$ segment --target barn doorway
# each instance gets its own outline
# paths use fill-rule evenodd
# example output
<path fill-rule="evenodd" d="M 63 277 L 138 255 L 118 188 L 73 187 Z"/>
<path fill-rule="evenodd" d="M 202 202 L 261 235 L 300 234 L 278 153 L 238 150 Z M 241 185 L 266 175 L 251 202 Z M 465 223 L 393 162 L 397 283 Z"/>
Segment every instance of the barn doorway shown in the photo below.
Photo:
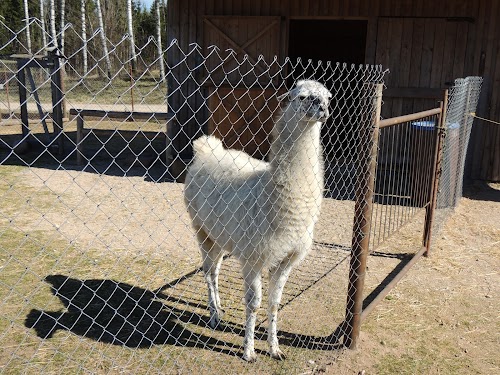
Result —
<path fill-rule="evenodd" d="M 307 59 L 347 63 L 361 64 L 365 63 L 365 56 L 368 20 L 300 20 L 290 20 L 289 34 L 288 53 L 289 57 L 294 58 L 300 57 Z"/>
<path fill-rule="evenodd" d="M 323 71 L 314 69 L 318 61 L 327 61 L 351 64 L 365 64 L 368 20 L 313 20 L 295 19 L 290 21 L 289 26 L 288 55 L 293 62 L 300 57 L 302 61 L 312 60 L 313 64 L 304 66 L 298 63 L 289 78 L 289 86 L 298 79 L 305 78 L 317 79 L 334 91 L 343 92 L 349 89 L 351 82 L 340 82 L 334 77 L 326 77 L 322 75 Z M 356 122 L 350 117 L 350 113 L 356 115 L 352 109 L 349 113 L 349 109 L 355 107 L 354 99 L 349 95 L 340 95 L 342 103 L 332 102 L 331 110 L 332 114 L 328 122 L 324 125 L 322 137 L 325 155 L 328 160 L 342 160 L 352 152 L 356 142 L 356 129 L 351 125 Z"/>

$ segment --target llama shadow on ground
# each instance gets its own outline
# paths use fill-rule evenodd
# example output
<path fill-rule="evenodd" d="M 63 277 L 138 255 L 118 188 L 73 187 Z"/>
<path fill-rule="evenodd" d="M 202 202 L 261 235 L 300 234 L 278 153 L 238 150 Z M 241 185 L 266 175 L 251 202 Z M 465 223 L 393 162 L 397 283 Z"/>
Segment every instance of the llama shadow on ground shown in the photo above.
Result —
<path fill-rule="evenodd" d="M 194 312 L 188 301 L 181 305 L 178 299 L 168 295 L 168 284 L 156 291 L 148 290 L 112 280 L 93 279 L 81 280 L 62 275 L 49 275 L 44 280 L 50 284 L 52 293 L 60 299 L 66 309 L 59 311 L 43 311 L 34 309 L 30 311 L 25 320 L 25 326 L 34 330 L 39 338 L 50 339 L 60 329 L 100 342 L 133 348 L 148 348 L 155 345 L 170 345 L 201 348 L 233 356 L 241 356 L 244 348 L 231 342 L 224 342 L 215 332 L 213 337 L 189 329 L 189 324 L 208 328 L 208 317 Z M 330 350 L 339 348 L 337 333 L 324 337 L 308 336 L 285 332 L 279 332 L 280 341 L 285 345 L 320 350 Z M 244 337 L 244 327 L 230 322 L 230 325 L 222 325 L 219 330 Z M 256 338 L 265 340 L 266 335 L 265 329 L 256 328 Z M 179 280 L 188 278 L 202 270 L 198 269 L 184 276 Z M 163 302 L 175 301 L 177 308 Z M 198 304 L 197 308 L 207 308 Z"/>
<path fill-rule="evenodd" d="M 147 348 L 153 345 L 162 345 L 166 344 L 190 347 L 200 347 L 205 346 L 215 348 L 218 340 L 188 331 L 183 323 L 190 322 L 198 324 L 206 324 L 203 317 L 173 308 L 161 302 L 161 298 L 168 297 L 163 294 L 111 280 L 92 279 L 86 280 L 80 280 L 61 275 L 46 276 L 45 281 L 50 284 L 52 293 L 59 298 L 65 307 L 65 311 L 49 311 L 31 310 L 26 319 L 25 324 L 27 328 L 33 328 L 40 338 L 51 338 L 57 330 L 67 330 L 75 334 L 106 343 L 136 348 Z"/>

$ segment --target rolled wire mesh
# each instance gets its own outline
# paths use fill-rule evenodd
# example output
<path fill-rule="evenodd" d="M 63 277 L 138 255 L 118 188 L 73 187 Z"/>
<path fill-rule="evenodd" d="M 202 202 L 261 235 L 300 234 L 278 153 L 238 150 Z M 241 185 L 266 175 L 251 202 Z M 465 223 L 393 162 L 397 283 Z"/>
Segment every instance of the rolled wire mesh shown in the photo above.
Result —
<path fill-rule="evenodd" d="M 337 329 L 344 319 L 354 204 L 354 189 L 359 150 L 363 148 L 372 131 L 374 84 L 383 82 L 384 70 L 379 66 L 360 66 L 304 60 L 256 60 L 214 47 L 205 50 L 194 44 L 183 50 L 175 41 L 164 52 L 167 68 L 165 81 L 157 73 L 159 57 L 152 61 L 143 60 L 139 48 L 137 72 L 130 71 L 126 37 L 115 43 L 108 41 L 111 72 L 98 45 L 97 33 L 89 38 L 90 67 L 84 72 L 79 49 L 73 51 L 67 46 L 65 56 L 55 53 L 65 71 L 44 68 L 45 46 L 32 46 L 35 56 L 26 56 L 22 31 L 11 35 L 3 50 L 24 54 L 24 65 L 15 57 L 5 57 L 0 63 L 9 92 L 1 91 L 2 121 L 0 161 L 2 208 L 0 238 L 2 261 L 0 284 L 2 370 L 26 372 L 130 372 L 153 373 L 192 372 L 217 372 L 228 366 L 234 373 L 284 371 L 309 366 L 304 360 L 319 357 L 322 351 L 338 348 L 345 331 Z M 322 212 L 315 229 L 312 250 L 293 270 L 283 292 L 279 312 L 278 338 L 289 359 L 283 364 L 265 357 L 267 317 L 263 307 L 257 316 L 256 348 L 261 360 L 249 370 L 241 360 L 245 322 L 244 284 L 239 262 L 231 255 L 222 262 L 218 286 L 225 314 L 218 330 L 210 329 L 208 299 L 197 240 L 183 200 L 183 176 L 192 156 L 192 140 L 207 132 L 221 138 L 225 148 L 243 150 L 261 163 L 269 162 L 273 128 L 278 109 L 278 96 L 291 90 L 300 79 L 321 81 L 333 95 L 329 108 L 330 116 L 322 128 L 324 196 Z M 65 101 L 63 133 L 55 133 L 53 108 Z M 53 77 L 61 72 L 64 97 L 53 101 Z M 262 307 L 267 306 L 268 277 L 264 275 Z M 66 38 L 80 38 L 70 24 L 65 30 Z M 26 101 L 18 103 L 19 84 L 27 91 Z M 34 84 L 20 80 L 20 71 L 33 76 Z M 21 108 L 27 108 L 28 122 L 22 130 Z M 63 138 L 63 148 L 53 147 Z"/>
<path fill-rule="evenodd" d="M 437 200 L 437 209 L 435 214 L 434 229 L 437 233 L 441 228 L 454 209 L 462 196 L 464 177 L 465 161 L 472 127 L 474 118 L 473 115 L 476 110 L 482 83 L 482 77 L 466 77 L 455 80 L 453 85 L 449 90 L 445 127 L 446 131 L 442 153 L 441 168 Z"/>

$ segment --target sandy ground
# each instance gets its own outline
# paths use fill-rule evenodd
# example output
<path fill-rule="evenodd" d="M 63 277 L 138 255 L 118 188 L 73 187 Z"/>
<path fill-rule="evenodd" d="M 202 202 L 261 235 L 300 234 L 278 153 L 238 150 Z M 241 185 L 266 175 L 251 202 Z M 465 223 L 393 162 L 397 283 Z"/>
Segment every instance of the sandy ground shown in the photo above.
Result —
<path fill-rule="evenodd" d="M 361 338 L 357 351 L 346 351 L 340 357 L 313 364 L 310 371 L 334 374 L 497 374 L 500 370 L 500 322 L 499 318 L 500 304 L 500 184 L 477 183 L 468 189 L 455 212 L 435 239 L 430 257 L 421 259 L 416 265 L 369 317 L 362 327 Z"/>
<path fill-rule="evenodd" d="M 244 311 L 242 301 L 243 289 L 236 262 L 232 258 L 226 261 L 221 272 L 221 292 L 228 331 L 212 331 L 206 327 L 206 294 L 197 247 L 182 199 L 182 184 L 155 183 L 141 177 L 125 177 L 60 169 L 12 167 L 1 168 L 2 206 L 0 241 L 6 253 L 2 256 L 2 292 L 6 292 L 0 304 L 5 332 L 0 338 L 4 351 L 0 358 L 14 372 L 21 369 L 30 373 L 55 372 L 59 368 L 100 373 L 220 373 L 223 363 L 228 373 L 255 373 L 408 374 L 492 374 L 498 372 L 499 329 L 498 324 L 499 298 L 500 185 L 477 185 L 470 190 L 434 242 L 431 257 L 422 259 L 374 311 L 363 326 L 357 351 L 339 351 L 332 333 L 344 317 L 347 285 L 348 259 L 354 203 L 349 200 L 326 199 L 315 236 L 316 244 L 308 257 L 292 274 L 286 287 L 279 316 L 280 339 L 289 359 L 277 363 L 266 356 L 265 329 L 265 308 L 260 311 L 257 344 L 259 362 L 252 366 L 240 360 Z M 119 299 L 117 307 L 123 321 L 115 326 L 132 326 L 140 338 L 149 337 L 151 330 L 140 331 L 144 325 L 163 326 L 165 337 L 154 335 L 152 347 L 137 349 L 138 344 L 110 345 L 109 340 L 88 326 L 64 304 L 64 287 L 56 297 L 47 284 L 56 285 L 66 278 L 71 278 L 70 289 L 85 290 L 96 284 L 134 291 L 125 300 Z M 414 226 L 407 226 L 395 236 L 397 242 L 384 244 L 368 262 L 367 293 L 381 282 L 399 261 L 395 255 L 413 251 L 419 246 L 422 217 L 417 217 Z M 132 320 L 136 305 L 133 295 L 156 295 L 144 308 L 151 319 Z M 40 337 L 49 324 L 39 316 L 58 316 L 64 327 L 48 338 Z M 101 326 L 107 324 L 99 310 L 89 315 Z M 126 340 L 130 332 L 119 330 L 114 336 Z M 176 317 L 172 330 L 168 332 L 171 316 Z"/>

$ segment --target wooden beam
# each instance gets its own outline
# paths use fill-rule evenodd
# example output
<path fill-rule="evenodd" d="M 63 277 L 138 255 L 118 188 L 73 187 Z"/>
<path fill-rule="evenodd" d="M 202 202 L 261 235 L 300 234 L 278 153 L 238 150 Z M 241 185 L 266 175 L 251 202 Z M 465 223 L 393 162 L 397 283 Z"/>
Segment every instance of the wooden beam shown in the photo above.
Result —
<path fill-rule="evenodd" d="M 242 48 L 240 49 L 244 50 L 249 46 L 259 39 L 279 22 L 276 20 L 270 24 L 257 34 L 240 47 Z"/>
<path fill-rule="evenodd" d="M 418 120 L 427 117 L 439 114 L 442 112 L 441 108 L 437 108 L 415 113 L 391 118 L 380 120 L 379 127 L 382 128 L 399 124 L 412 121 Z"/>
<path fill-rule="evenodd" d="M 132 121 L 138 119 L 147 119 L 166 120 L 171 120 L 175 115 L 171 112 L 148 112 L 126 111 L 108 111 L 102 110 L 84 109 L 70 108 L 70 115 L 79 116 L 87 116 L 103 118 L 119 119 L 123 119 Z"/>
<path fill-rule="evenodd" d="M 247 56 L 248 56 L 248 59 L 252 64 L 255 68 L 259 68 L 263 72 L 263 68 L 258 65 L 256 60 L 247 52 L 223 31 L 217 26 L 207 18 L 205 16 L 204 21 L 204 22 L 216 30 L 234 49 Z"/>

